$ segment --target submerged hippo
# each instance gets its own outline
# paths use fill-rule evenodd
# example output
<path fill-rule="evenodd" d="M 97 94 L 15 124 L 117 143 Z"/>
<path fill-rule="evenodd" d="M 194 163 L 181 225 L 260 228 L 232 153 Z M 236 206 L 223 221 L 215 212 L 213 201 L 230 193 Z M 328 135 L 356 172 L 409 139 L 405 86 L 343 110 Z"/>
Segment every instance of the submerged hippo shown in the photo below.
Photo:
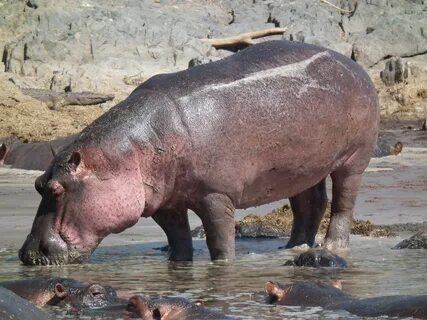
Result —
<path fill-rule="evenodd" d="M 132 317 L 133 315 L 145 320 L 179 320 L 218 319 L 216 320 L 225 319 L 231 319 L 224 315 L 190 302 L 183 298 L 171 298 L 167 297 L 154 299 L 149 299 L 138 296 L 134 296 L 129 299 L 126 309 Z"/>
<path fill-rule="evenodd" d="M 314 249 L 310 249 L 302 253 L 293 260 L 286 261 L 284 265 L 287 266 L 310 267 L 318 268 L 322 267 L 341 268 L 346 268 L 347 264 L 345 260 L 341 257 L 326 249 L 322 248 L 316 248 Z"/>
<path fill-rule="evenodd" d="M 265 290 L 269 297 L 269 302 L 283 305 L 296 306 L 319 306 L 326 309 L 341 310 L 345 310 L 353 314 L 364 317 L 391 316 L 406 317 L 427 318 L 427 295 L 415 296 L 388 296 L 360 299 L 356 299 L 349 296 L 344 293 L 339 289 L 335 287 L 320 283 L 304 281 L 300 281 L 290 285 L 283 286 L 277 283 L 267 282 L 265 286 Z"/>
<path fill-rule="evenodd" d="M 65 146 L 72 142 L 76 138 L 76 134 L 51 141 L 34 143 L 24 143 L 17 141 L 10 143 L 8 141 L 0 142 L 0 164 L 8 165 L 13 168 L 31 170 L 39 170 L 43 171 L 47 169 L 55 154 Z"/>
<path fill-rule="evenodd" d="M 98 284 L 86 284 L 74 279 L 44 276 L 35 278 L 3 282 L 0 282 L 0 286 L 8 289 L 23 298 L 39 306 L 50 305 L 56 305 L 65 303 L 77 308 L 101 308 L 116 303 L 117 297 L 114 289 L 108 286 L 102 286 Z"/>
<path fill-rule="evenodd" d="M 0 287 L 0 319 L 15 320 L 47 320 L 48 318 L 47 314 L 40 310 L 30 302 L 20 297 L 11 291 L 5 288 Z"/>
<path fill-rule="evenodd" d="M 111 233 L 119 233 L 135 224 L 141 216 L 153 218 L 166 233 L 171 251 L 170 260 L 191 260 L 193 252 L 187 209 L 191 209 L 201 218 L 206 234 L 206 240 L 212 259 L 232 259 L 235 254 L 235 209 L 252 207 L 289 197 L 294 214 L 294 223 L 288 248 L 305 243 L 312 246 L 327 203 L 325 179 L 330 174 L 333 182 L 332 212 L 325 243 L 328 248 L 348 246 L 353 208 L 363 172 L 368 164 L 376 142 L 379 118 L 378 100 L 375 88 L 362 67 L 339 53 L 320 47 L 296 42 L 272 41 L 255 45 L 220 61 L 195 67 L 181 72 L 154 76 L 135 89 L 128 98 L 111 109 L 83 130 L 74 142 L 61 151 L 43 175 L 36 180 L 36 187 L 42 197 L 31 232 L 18 254 L 25 264 L 79 263 L 90 255 L 104 237 Z"/>

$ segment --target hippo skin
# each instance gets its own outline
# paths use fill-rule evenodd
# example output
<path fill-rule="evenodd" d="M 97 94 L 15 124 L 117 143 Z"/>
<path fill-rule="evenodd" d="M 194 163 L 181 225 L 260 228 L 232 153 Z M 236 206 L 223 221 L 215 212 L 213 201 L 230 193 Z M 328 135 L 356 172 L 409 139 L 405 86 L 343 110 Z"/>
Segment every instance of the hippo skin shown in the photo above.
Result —
<path fill-rule="evenodd" d="M 102 286 L 98 284 L 86 284 L 74 279 L 45 276 L 12 281 L 0 282 L 0 287 L 3 287 L 38 306 L 67 304 L 79 309 L 84 308 L 96 309 L 105 307 L 113 304 L 117 302 L 117 296 L 115 290 L 108 286 Z"/>
<path fill-rule="evenodd" d="M 210 319 L 214 319 L 218 320 L 223 319 L 232 319 L 220 313 L 212 311 L 196 304 L 190 302 L 184 298 L 166 297 L 148 299 L 137 295 L 130 298 L 126 310 L 130 316 L 139 318 L 145 320 L 189 320 Z"/>
<path fill-rule="evenodd" d="M 56 153 L 75 139 L 76 135 L 66 136 L 52 141 L 32 143 L 23 143 L 19 141 L 7 142 L 11 140 L 11 139 L 4 140 L 0 145 L 0 165 L 8 165 L 12 168 L 31 170 L 38 170 L 45 171 L 48 167 L 54 157 L 54 153 Z"/>
<path fill-rule="evenodd" d="M 327 203 L 325 180 L 328 175 L 332 176 L 333 190 L 331 218 L 324 245 L 328 248 L 347 247 L 354 205 L 363 172 L 369 163 L 378 135 L 379 112 L 377 93 L 369 77 L 359 65 L 337 52 L 308 44 L 284 41 L 271 41 L 255 45 L 222 60 L 175 73 L 154 76 L 135 89 L 128 98 L 97 119 L 80 133 L 76 140 L 61 151 L 43 175 L 36 180 L 36 187 L 42 197 L 31 231 L 18 255 L 25 264 L 61 264 L 81 262 L 89 256 L 104 237 L 111 233 L 118 233 L 134 225 L 140 217 L 152 217 L 166 233 L 171 250 L 170 260 L 191 260 L 193 252 L 187 210 L 191 209 L 201 218 L 206 234 L 206 240 L 212 259 L 233 259 L 235 254 L 235 209 L 261 205 L 289 197 L 294 214 L 294 222 L 288 247 L 305 244 L 312 246 Z"/>
<path fill-rule="evenodd" d="M 389 316 L 406 317 L 410 317 L 427 319 L 427 295 L 413 296 L 400 295 L 398 296 L 387 296 L 359 299 L 353 298 L 345 294 L 339 288 L 316 282 L 300 281 L 290 285 L 282 285 L 272 282 L 267 282 L 265 286 L 265 290 L 268 295 L 269 302 L 282 305 L 297 306 L 309 306 L 314 307 L 319 306 L 326 309 L 339 310 L 345 310 L 358 316 L 367 317 Z"/>
<path fill-rule="evenodd" d="M 46 314 L 28 301 L 20 297 L 11 291 L 5 288 L 0 287 L 0 319 L 17 320 L 48 320 L 48 315 Z"/>

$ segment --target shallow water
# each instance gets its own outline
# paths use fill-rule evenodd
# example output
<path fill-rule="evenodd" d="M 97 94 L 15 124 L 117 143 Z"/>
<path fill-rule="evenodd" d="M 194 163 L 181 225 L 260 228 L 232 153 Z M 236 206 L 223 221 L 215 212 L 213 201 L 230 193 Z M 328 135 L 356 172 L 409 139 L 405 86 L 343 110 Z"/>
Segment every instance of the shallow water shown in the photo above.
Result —
<path fill-rule="evenodd" d="M 286 239 L 264 240 L 239 240 L 236 245 L 236 261 L 226 264 L 210 263 L 205 240 L 194 239 L 195 261 L 191 263 L 168 263 L 166 254 L 155 249 L 166 244 L 164 235 L 151 219 L 143 219 L 134 227 L 121 234 L 108 237 L 86 264 L 57 267 L 30 267 L 21 265 L 17 257 L 17 252 L 31 226 L 40 197 L 33 190 L 34 177 L 40 173 L 0 168 L 0 281 L 30 277 L 49 274 L 112 285 L 123 298 L 136 294 L 179 296 L 201 301 L 208 307 L 242 319 L 326 319 L 359 318 L 340 311 L 326 311 L 319 308 L 304 308 L 266 305 L 263 290 L 264 283 L 270 280 L 287 283 L 299 280 L 342 280 L 344 292 L 360 298 L 384 295 L 407 294 L 427 294 L 427 256 L 425 250 L 390 250 L 393 246 L 407 235 L 403 234 L 396 238 L 380 239 L 352 236 L 350 250 L 341 253 L 349 261 L 350 268 L 339 270 L 284 267 L 283 263 L 299 252 L 276 249 L 285 244 Z M 374 159 L 365 175 L 355 214 L 359 219 L 370 219 L 377 223 L 418 222 L 427 221 L 427 148 L 425 140 L 408 139 L 401 156 Z M 74 314 L 72 310 L 53 308 L 48 310 L 57 319 L 121 319 L 119 314 Z M 282 202 L 238 212 L 237 219 L 251 212 L 265 213 L 287 202 Z M 193 228 L 201 223 L 195 216 L 191 214 L 190 221 Z"/>

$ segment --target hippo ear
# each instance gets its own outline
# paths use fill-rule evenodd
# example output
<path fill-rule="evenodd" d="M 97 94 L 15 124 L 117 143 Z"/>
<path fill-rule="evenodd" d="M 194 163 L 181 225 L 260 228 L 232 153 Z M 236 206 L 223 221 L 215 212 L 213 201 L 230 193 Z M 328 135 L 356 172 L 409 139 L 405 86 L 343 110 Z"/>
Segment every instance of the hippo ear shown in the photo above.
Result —
<path fill-rule="evenodd" d="M 332 281 L 332 286 L 340 290 L 342 290 L 342 281 L 340 280 L 334 280 L 336 281 Z"/>
<path fill-rule="evenodd" d="M 284 295 L 284 290 L 277 285 L 277 284 L 270 281 L 266 283 L 264 287 L 265 291 L 269 296 L 269 297 L 275 301 L 278 301 L 282 299 Z"/>
<path fill-rule="evenodd" d="M 143 319 L 149 319 L 150 313 L 150 309 L 148 305 L 148 300 L 141 297 L 142 296 L 135 295 L 129 299 L 128 304 L 126 308 L 127 311 L 134 315 L 136 315 L 142 318 Z"/>
<path fill-rule="evenodd" d="M 43 195 L 46 182 L 46 178 L 45 174 L 42 175 L 36 178 L 34 186 L 35 186 L 35 188 L 40 195 Z"/>
<path fill-rule="evenodd" d="M 75 171 L 80 164 L 81 162 L 81 156 L 79 152 L 78 151 L 74 151 L 71 156 L 68 162 L 71 170 Z"/>
<path fill-rule="evenodd" d="M 7 151 L 7 147 L 6 144 L 2 143 L 0 146 L 0 161 L 4 159 L 5 156 Z"/>
<path fill-rule="evenodd" d="M 57 297 L 62 299 L 63 298 L 67 296 L 67 293 L 64 286 L 60 283 L 56 283 L 58 284 L 55 284 L 54 290 Z"/>

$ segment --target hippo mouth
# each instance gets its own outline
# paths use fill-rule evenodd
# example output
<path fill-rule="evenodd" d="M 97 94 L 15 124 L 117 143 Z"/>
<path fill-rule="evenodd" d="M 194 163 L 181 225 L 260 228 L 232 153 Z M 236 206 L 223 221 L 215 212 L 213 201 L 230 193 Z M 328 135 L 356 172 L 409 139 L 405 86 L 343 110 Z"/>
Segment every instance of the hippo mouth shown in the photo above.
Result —
<path fill-rule="evenodd" d="M 30 233 L 18 253 L 20 260 L 26 265 L 56 265 L 80 263 L 84 261 L 90 254 L 90 253 L 86 255 L 81 253 L 74 249 L 70 248 L 64 240 L 58 235 L 44 242 L 36 238 Z"/>

